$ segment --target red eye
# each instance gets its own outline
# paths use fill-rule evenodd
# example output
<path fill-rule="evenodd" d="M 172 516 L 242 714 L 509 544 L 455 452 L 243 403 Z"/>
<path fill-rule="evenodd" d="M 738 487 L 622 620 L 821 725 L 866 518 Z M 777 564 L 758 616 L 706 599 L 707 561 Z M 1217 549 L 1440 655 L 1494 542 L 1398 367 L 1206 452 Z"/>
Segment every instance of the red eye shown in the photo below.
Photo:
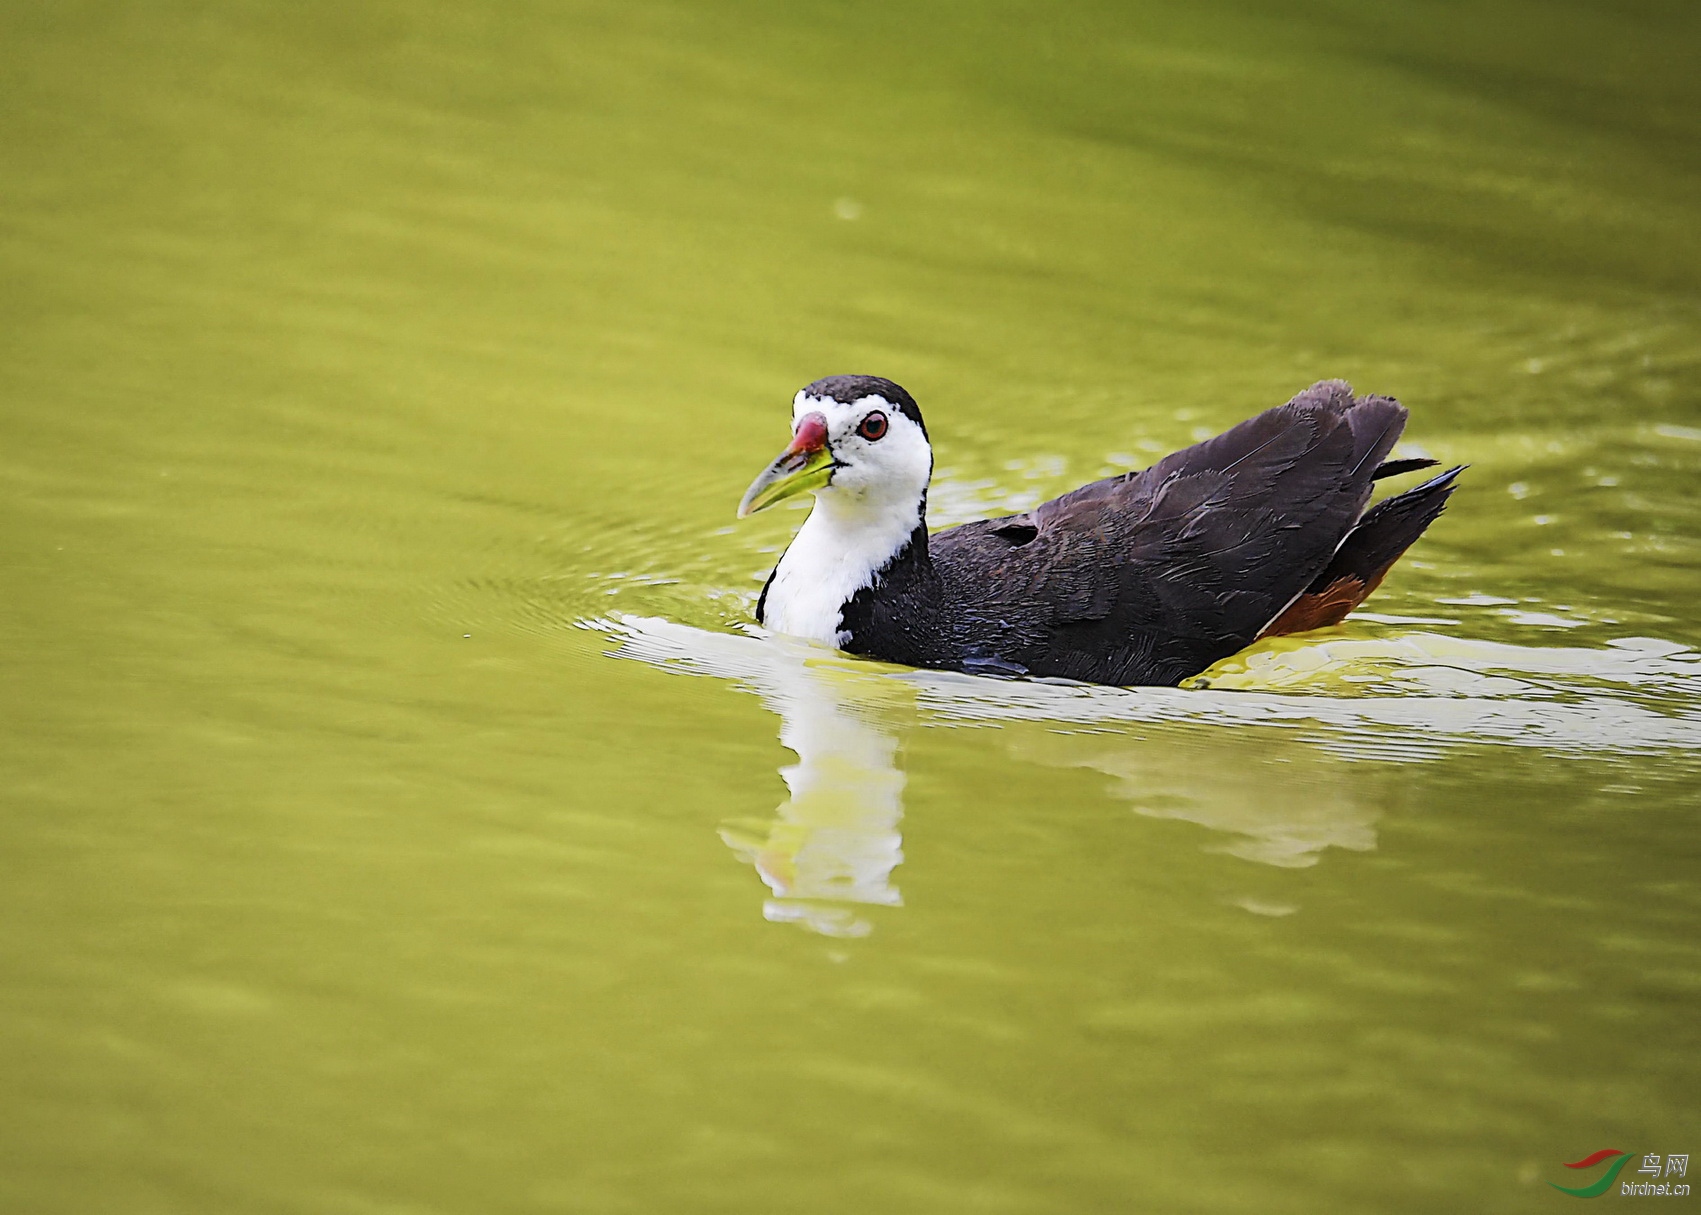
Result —
<path fill-rule="evenodd" d="M 857 433 L 866 440 L 875 441 L 881 439 L 888 431 L 888 420 L 885 414 L 875 410 L 864 417 L 857 429 Z"/>

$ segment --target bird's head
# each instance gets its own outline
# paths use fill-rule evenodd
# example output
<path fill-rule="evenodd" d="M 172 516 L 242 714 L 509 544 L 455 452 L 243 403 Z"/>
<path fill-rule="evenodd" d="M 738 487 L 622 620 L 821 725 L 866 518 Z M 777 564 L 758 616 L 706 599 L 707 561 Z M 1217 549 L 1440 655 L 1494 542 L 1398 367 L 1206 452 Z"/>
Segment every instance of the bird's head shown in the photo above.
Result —
<path fill-rule="evenodd" d="M 740 519 L 803 491 L 815 492 L 819 501 L 849 508 L 863 506 L 882 511 L 909 506 L 919 509 L 931 475 L 932 453 L 920 411 L 910 394 L 894 382 L 875 376 L 841 375 L 818 380 L 799 391 L 793 401 L 792 441 L 782 454 L 752 482 L 737 510 Z"/>

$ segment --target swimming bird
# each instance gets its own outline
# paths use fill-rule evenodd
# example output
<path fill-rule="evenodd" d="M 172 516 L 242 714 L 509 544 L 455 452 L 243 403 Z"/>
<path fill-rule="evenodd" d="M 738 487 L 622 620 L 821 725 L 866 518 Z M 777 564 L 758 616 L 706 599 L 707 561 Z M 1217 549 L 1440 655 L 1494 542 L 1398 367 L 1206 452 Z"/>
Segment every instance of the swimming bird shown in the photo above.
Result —
<path fill-rule="evenodd" d="M 794 396 L 791 444 L 753 481 L 738 508 L 741 518 L 805 491 L 815 494 L 813 509 L 770 575 L 757 602 L 756 619 L 771 631 L 809 638 L 850 653 L 912 666 L 1009 677 L 1050 677 L 1110 685 L 1175 685 L 1264 637 L 1336 624 L 1373 592 L 1394 563 L 1442 511 L 1463 465 L 1366 509 L 1376 480 L 1437 465 L 1431 458 L 1387 460 L 1406 423 L 1407 410 L 1388 396 L 1356 396 L 1343 380 L 1319 381 L 1287 402 L 1141 470 L 1096 481 L 1023 513 L 928 533 L 925 508 L 933 463 L 927 428 L 913 396 L 890 379 L 840 374 L 815 381 Z"/>

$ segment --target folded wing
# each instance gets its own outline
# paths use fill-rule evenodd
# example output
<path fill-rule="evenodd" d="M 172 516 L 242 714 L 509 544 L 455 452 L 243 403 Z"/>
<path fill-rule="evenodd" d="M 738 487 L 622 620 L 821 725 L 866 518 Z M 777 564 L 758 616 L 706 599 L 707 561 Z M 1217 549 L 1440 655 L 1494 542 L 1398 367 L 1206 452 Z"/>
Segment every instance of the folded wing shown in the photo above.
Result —
<path fill-rule="evenodd" d="M 960 630 L 958 643 L 969 664 L 1115 684 L 1173 684 L 1250 644 L 1324 573 L 1369 501 L 1373 480 L 1403 429 L 1407 411 L 1391 398 L 1354 396 L 1343 381 L 1326 381 L 1212 439 L 1167 456 L 1148 469 L 1091 484 L 1022 515 L 950 529 L 931 538 L 930 547 Z"/>

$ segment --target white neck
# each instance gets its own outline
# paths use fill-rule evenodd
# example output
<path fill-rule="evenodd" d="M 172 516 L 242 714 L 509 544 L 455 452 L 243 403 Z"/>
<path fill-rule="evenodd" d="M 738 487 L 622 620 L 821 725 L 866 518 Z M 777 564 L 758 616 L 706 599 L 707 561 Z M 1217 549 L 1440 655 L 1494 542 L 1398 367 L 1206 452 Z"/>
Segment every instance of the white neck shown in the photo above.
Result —
<path fill-rule="evenodd" d="M 838 648 L 850 638 L 840 630 L 841 609 L 859 591 L 873 584 L 875 575 L 901 551 L 921 521 L 918 501 L 909 501 L 901 506 L 828 490 L 818 493 L 811 514 L 781 558 L 767 592 L 763 624 L 773 631 L 806 638 Z"/>

